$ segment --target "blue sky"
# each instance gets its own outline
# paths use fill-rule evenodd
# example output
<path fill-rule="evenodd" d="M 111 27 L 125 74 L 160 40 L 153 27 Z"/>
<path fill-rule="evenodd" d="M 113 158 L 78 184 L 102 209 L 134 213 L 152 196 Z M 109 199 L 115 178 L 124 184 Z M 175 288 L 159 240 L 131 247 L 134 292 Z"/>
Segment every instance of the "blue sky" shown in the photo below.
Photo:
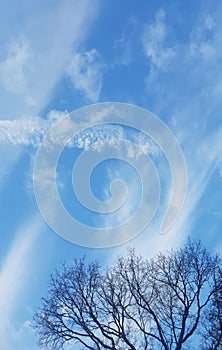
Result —
<path fill-rule="evenodd" d="M 221 226 L 222 222 L 221 200 L 222 196 L 222 69 L 222 2 L 202 1 L 131 1 L 115 0 L 111 2 L 82 0 L 46 1 L 14 1 L 10 0 L 1 5 L 0 38 L 0 227 L 1 232 L 0 247 L 0 330 L 1 348 L 5 350 L 37 350 L 36 339 L 29 325 L 35 308 L 40 304 L 40 298 L 46 293 L 50 274 L 62 262 L 85 254 L 88 259 L 100 259 L 108 264 L 119 254 L 124 254 L 128 245 L 135 246 L 138 252 L 148 257 L 159 251 L 177 245 L 181 245 L 188 236 L 201 239 L 212 252 L 222 252 Z M 54 124 L 78 108 L 99 102 L 109 101 L 131 103 L 145 108 L 155 114 L 172 130 L 180 145 L 186 161 L 188 178 L 186 199 L 178 221 L 165 236 L 159 234 L 161 216 L 167 202 L 170 173 L 164 157 L 150 141 L 141 142 L 157 167 L 161 184 L 160 209 L 147 229 L 131 241 L 121 246 L 104 249 L 86 248 L 75 245 L 65 240 L 55 233 L 42 218 L 35 199 L 32 179 L 36 153 L 43 137 Z M 129 196 L 124 208 L 117 217 L 95 218 L 78 207 L 71 188 L 72 165 L 91 140 L 102 141 L 99 129 L 80 135 L 73 147 L 67 147 L 58 166 L 59 193 L 71 212 L 81 220 L 99 227 L 101 223 L 106 226 L 127 219 L 138 204 L 141 193 L 140 180 L 128 165 L 109 160 L 93 171 L 91 181 L 92 189 L 99 200 L 110 199 L 110 182 L 118 176 L 126 182 Z M 114 140 L 122 131 L 116 127 L 112 132 Z M 115 146 L 117 154 L 127 152 Z M 97 150 L 99 153 L 101 144 L 97 141 Z M 106 139 L 110 133 L 106 129 Z M 130 137 L 138 139 L 138 134 Z"/>

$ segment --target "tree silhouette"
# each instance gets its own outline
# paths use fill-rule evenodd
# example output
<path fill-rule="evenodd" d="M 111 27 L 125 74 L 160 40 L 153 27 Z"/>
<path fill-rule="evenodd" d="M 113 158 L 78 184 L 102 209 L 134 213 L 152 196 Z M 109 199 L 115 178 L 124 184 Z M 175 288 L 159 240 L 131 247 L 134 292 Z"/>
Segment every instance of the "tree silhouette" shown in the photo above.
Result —
<path fill-rule="evenodd" d="M 68 344 L 75 349 L 110 349 L 115 350 L 157 349 L 174 350 L 198 348 L 202 348 L 203 339 L 215 319 L 209 316 L 221 290 L 221 262 L 218 256 L 211 256 L 200 242 L 189 240 L 182 249 L 174 249 L 167 253 L 160 253 L 155 258 L 148 260 L 136 255 L 135 250 L 129 250 L 127 257 L 120 257 L 112 268 L 102 269 L 96 261 L 86 264 L 84 259 L 75 260 L 71 266 L 64 265 L 51 279 L 49 291 L 40 309 L 36 311 L 34 318 L 34 327 L 37 332 L 40 346 L 52 350 L 62 349 Z"/>
<path fill-rule="evenodd" d="M 215 281 L 216 286 L 217 284 L 216 292 L 215 292 L 210 304 L 210 306 L 207 311 L 206 309 L 205 315 L 204 326 L 203 337 L 205 338 L 205 342 L 202 347 L 203 350 L 222 350 L 222 273 L 220 273 L 220 275 L 218 279 L 218 281 Z"/>

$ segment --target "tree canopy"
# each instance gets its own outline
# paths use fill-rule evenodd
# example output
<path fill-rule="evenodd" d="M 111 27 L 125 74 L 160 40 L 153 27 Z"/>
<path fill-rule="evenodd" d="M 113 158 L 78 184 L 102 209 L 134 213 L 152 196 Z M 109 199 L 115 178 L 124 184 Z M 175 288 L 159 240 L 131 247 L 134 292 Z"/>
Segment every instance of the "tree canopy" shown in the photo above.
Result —
<path fill-rule="evenodd" d="M 168 252 L 160 253 L 152 259 L 145 259 L 133 250 L 129 250 L 125 257 L 119 257 L 114 265 L 106 269 L 95 261 L 88 263 L 84 259 L 74 260 L 71 265 L 64 264 L 51 278 L 48 294 L 43 300 L 42 305 L 35 313 L 33 325 L 37 332 L 40 345 L 46 349 L 55 350 L 62 349 L 69 345 L 71 349 L 108 349 L 116 350 L 157 349 L 172 350 L 189 349 L 222 350 L 222 286 L 221 261 L 218 256 L 212 256 L 199 241 L 188 240 L 183 248 L 174 249 Z"/>

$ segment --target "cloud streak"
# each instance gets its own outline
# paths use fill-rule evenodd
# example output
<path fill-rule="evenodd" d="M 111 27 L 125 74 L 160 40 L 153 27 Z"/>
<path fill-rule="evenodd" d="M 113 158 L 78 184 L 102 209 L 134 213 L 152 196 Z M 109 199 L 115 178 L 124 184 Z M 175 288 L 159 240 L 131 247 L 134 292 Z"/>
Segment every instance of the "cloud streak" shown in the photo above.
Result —
<path fill-rule="evenodd" d="M 99 1 L 94 1 L 93 6 L 89 0 L 78 1 L 64 0 L 62 4 L 56 0 L 51 7 L 45 1 L 40 1 L 38 9 L 34 6 L 26 6 L 25 3 L 14 4 L 13 9 L 6 5 L 2 14 L 0 26 L 3 40 L 0 41 L 1 56 L 0 61 L 0 103 L 1 107 L 0 116 L 0 142 L 1 146 L 0 155 L 4 157 L 4 164 L 0 165 L 0 184 L 2 187 L 7 180 L 6 175 L 12 170 L 22 153 L 22 148 L 18 145 L 38 145 L 45 131 L 50 127 L 51 123 L 37 118 L 28 119 L 31 115 L 39 115 L 49 102 L 51 98 L 56 85 L 66 75 L 65 70 L 73 51 L 78 51 L 78 46 L 85 40 L 88 29 L 97 13 Z M 9 143 L 16 145 L 16 150 L 8 147 Z M 10 22 L 10 31 L 7 29 Z M 15 121 L 10 123 L 10 119 Z"/>
<path fill-rule="evenodd" d="M 221 22 L 217 13 L 212 11 L 211 15 L 200 13 L 198 20 L 194 23 L 187 41 L 177 41 L 177 36 L 175 32 L 173 45 L 166 39 L 169 28 L 165 14 L 161 11 L 156 14 L 155 22 L 148 25 L 142 37 L 142 41 L 145 55 L 148 59 L 150 67 L 146 80 L 146 92 L 151 95 L 159 115 L 169 115 L 168 123 L 181 144 L 187 162 L 188 174 L 188 185 L 186 201 L 178 221 L 166 236 L 157 237 L 158 227 L 154 225 L 138 238 L 139 248 L 145 255 L 147 251 L 144 245 L 145 240 L 148 247 L 153 247 L 149 254 L 153 254 L 176 244 L 181 244 L 192 231 L 195 224 L 198 206 L 215 172 L 220 170 L 222 147 L 221 143 L 222 135 L 220 110 L 221 106 L 221 83 L 222 79 L 221 72 L 221 35 L 222 31 Z M 205 227 L 200 227 L 203 233 Z"/>
<path fill-rule="evenodd" d="M 0 144 L 26 145 L 25 146 L 31 145 L 35 147 L 39 146 L 42 139 L 46 133 L 52 126 L 56 121 L 68 114 L 65 112 L 59 112 L 53 111 L 48 114 L 47 118 L 45 119 L 38 117 L 29 118 L 14 120 L 0 120 Z"/>
<path fill-rule="evenodd" d="M 39 217 L 33 217 L 25 225 L 25 227 L 19 229 L 15 236 L 15 238 L 3 263 L 0 273 L 0 311 L 1 309 L 0 318 L 0 332 L 1 344 L 5 350 L 11 349 L 10 344 L 10 333 L 8 328 L 11 324 L 13 315 L 17 307 L 19 296 L 22 291 L 27 280 L 27 276 L 31 273 L 30 266 L 31 268 L 31 253 L 37 238 L 42 228 L 42 223 L 39 219 Z M 27 265 L 29 268 L 27 271 Z"/>
<path fill-rule="evenodd" d="M 45 11 L 40 15 L 34 11 L 27 13 L 25 8 L 21 15 L 20 20 L 21 24 L 19 33 L 11 28 L 12 34 L 9 38 L 5 38 L 1 48 L 4 53 L 0 62 L 0 90 L 1 116 L 5 115 L 8 118 L 17 116 L 21 117 L 36 114 L 47 104 L 53 90 L 58 81 L 65 75 L 65 69 L 73 51 L 77 49 L 79 44 L 85 39 L 86 33 L 96 13 L 98 3 L 96 0 L 92 7 L 88 0 L 84 0 L 80 3 L 77 1 L 64 0 L 62 6 L 58 0 L 50 8 L 46 7 Z M 27 16 L 24 22 L 24 12 Z M 9 102 L 13 98 L 14 104 Z"/>
<path fill-rule="evenodd" d="M 160 151 L 154 142 L 144 134 L 133 129 L 127 130 L 123 126 L 115 124 L 110 124 L 98 125 L 92 122 L 92 126 L 84 130 L 84 124 L 83 126 L 83 130 L 73 137 L 66 145 L 71 148 L 74 147 L 81 148 L 85 150 L 91 148 L 96 151 L 101 151 L 108 142 L 118 153 L 119 144 L 119 140 L 124 139 L 128 140 L 137 147 L 137 152 L 135 152 L 135 147 L 131 147 L 129 143 L 127 145 L 124 151 L 132 158 L 144 154 L 160 155 Z M 9 144 L 21 146 L 32 146 L 35 148 L 39 146 L 49 130 L 54 126 L 56 122 L 68 116 L 68 112 L 51 111 L 45 119 L 38 117 L 29 118 L 17 120 L 0 120 L 0 144 Z M 66 132 L 65 128 L 63 133 L 61 129 L 60 132 L 52 135 L 51 142 L 56 144 L 64 144 L 66 137 Z M 66 127 L 67 131 L 69 130 L 68 123 L 72 121 L 67 120 Z"/>

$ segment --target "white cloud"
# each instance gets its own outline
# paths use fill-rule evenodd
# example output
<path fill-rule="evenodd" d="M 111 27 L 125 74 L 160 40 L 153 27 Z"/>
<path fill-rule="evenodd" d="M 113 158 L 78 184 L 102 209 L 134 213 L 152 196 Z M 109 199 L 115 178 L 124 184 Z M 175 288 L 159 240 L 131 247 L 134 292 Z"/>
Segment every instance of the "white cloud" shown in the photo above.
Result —
<path fill-rule="evenodd" d="M 47 118 L 45 119 L 37 117 L 30 118 L 26 118 L 15 120 L 0 120 L 0 158 L 5 160 L 0 163 L 0 187 L 4 185 L 4 182 L 8 180 L 8 176 L 18 161 L 21 155 L 24 150 L 23 146 L 29 146 L 38 147 L 46 133 L 55 122 L 66 115 L 66 112 L 52 111 L 47 115 Z"/>
<path fill-rule="evenodd" d="M 201 207 L 201 200 L 207 188 L 211 182 L 214 172 L 220 169 L 221 156 L 222 152 L 222 146 L 221 142 L 222 136 L 222 130 L 221 126 L 214 128 L 208 119 L 206 118 L 204 122 L 200 117 L 198 121 L 191 123 L 186 121 L 188 115 L 194 115 L 198 118 L 201 112 L 195 105 L 197 101 L 201 104 L 202 99 L 197 93 L 190 102 L 189 108 L 185 108 L 177 116 L 178 123 L 175 129 L 175 131 L 182 145 L 187 165 L 188 173 L 188 180 L 187 197 L 178 222 L 173 228 L 172 235 L 179 236 L 182 242 L 186 239 L 188 235 L 192 235 L 194 227 L 196 223 L 196 216 Z M 208 239 L 208 234 L 200 224 L 199 234 L 202 234 L 202 239 Z M 215 118 L 215 126 L 217 125 L 217 121 Z M 219 244 L 215 240 L 215 245 Z M 211 126 L 213 130 L 209 130 Z M 218 235 L 216 231 L 214 235 Z M 214 244 L 214 242 L 210 242 L 210 244 Z M 209 122 L 210 126 L 207 126 Z M 212 197 L 214 196 L 212 192 Z"/>
<path fill-rule="evenodd" d="M 0 144 L 24 145 L 25 146 L 31 145 L 35 147 L 38 147 L 43 138 L 47 132 L 54 124 L 56 122 L 60 119 L 68 115 L 68 112 L 51 111 L 47 116 L 47 118 L 45 119 L 39 117 L 25 118 L 17 120 L 0 120 Z"/>
<path fill-rule="evenodd" d="M 23 290 L 24 286 L 31 271 L 31 261 L 32 255 L 31 253 L 37 238 L 41 230 L 42 224 L 38 217 L 33 217 L 27 222 L 23 228 L 19 229 L 15 236 L 15 238 L 7 255 L 3 263 L 0 273 L 0 308 L 1 312 L 0 317 L 0 330 L 1 346 L 6 350 L 11 350 L 11 335 L 10 331 L 12 326 L 13 316 L 15 311 L 19 305 L 19 297 Z"/>
<path fill-rule="evenodd" d="M 194 227 L 199 204 L 211 180 L 215 170 L 220 169 L 222 149 L 221 108 L 222 77 L 221 73 L 222 41 L 222 29 L 220 16 L 215 13 L 204 17 L 200 13 L 200 22 L 194 24 L 189 40 L 182 44 L 178 42 L 172 48 L 167 41 L 168 25 L 164 13 L 161 9 L 157 14 L 154 24 L 147 26 L 142 37 L 143 49 L 149 60 L 151 70 L 146 80 L 149 84 L 147 91 L 152 93 L 153 102 L 159 115 L 171 116 L 169 123 L 182 148 L 186 158 L 188 173 L 188 184 L 186 200 L 178 220 L 168 233 L 162 236 L 159 233 L 163 212 L 159 215 L 147 229 L 128 245 L 136 246 L 137 250 L 146 256 L 152 256 L 158 252 L 183 243 L 187 236 L 191 234 Z M 121 247 L 118 251 L 123 254 L 125 247 Z M 219 245 L 216 241 L 214 246 Z M 168 64 L 173 62 L 169 68 Z"/>
<path fill-rule="evenodd" d="M 27 65 L 30 58 L 29 49 L 29 44 L 25 38 L 21 38 L 17 41 L 9 44 L 8 50 L 8 54 L 5 60 L 0 63 L 0 84 L 7 89 L 10 93 L 17 94 L 23 94 L 27 93 L 27 84 L 25 70 L 25 66 Z"/>
<path fill-rule="evenodd" d="M 162 214 L 158 216 L 157 220 L 142 234 L 135 241 L 138 251 L 150 256 L 156 253 L 160 250 L 164 250 L 176 244 L 181 244 L 192 229 L 194 211 L 209 182 L 212 173 L 221 160 L 220 155 L 222 151 L 221 145 L 222 132 L 220 128 L 217 133 L 209 135 L 209 137 L 205 137 L 198 145 L 198 152 L 193 152 L 193 144 L 186 141 L 190 138 L 190 129 L 185 131 L 183 143 L 186 145 L 184 150 L 186 155 L 191 155 L 187 159 L 189 171 L 189 183 L 187 197 L 184 207 L 178 220 L 174 227 L 169 232 L 163 236 L 159 235 L 160 224 L 162 219 L 163 219 Z M 101 144 L 98 143 L 98 151 L 102 150 L 106 141 L 101 137 L 104 137 L 103 130 L 99 128 L 98 130 L 95 128 L 92 133 L 89 132 L 85 134 L 81 135 L 80 139 L 76 140 L 77 144 L 82 147 L 89 148 L 95 140 L 102 139 Z M 132 188 L 130 200 L 121 212 L 117 213 L 117 218 L 115 222 L 123 222 L 130 214 L 135 204 L 134 197 L 137 186 L 132 182 L 128 188 L 130 192 Z M 123 152 L 123 154 L 128 154 L 122 148 L 120 152 L 118 141 L 115 139 L 123 136 L 123 130 L 114 127 L 110 134 L 106 131 L 105 135 L 107 137 L 111 135 L 116 137 L 110 139 L 109 143 L 114 145 L 114 149 L 116 149 L 117 154 Z M 107 217 L 104 222 L 105 226 L 110 226 L 110 218 Z M 130 159 L 136 155 L 131 153 L 127 155 Z M 119 232 L 127 237 L 127 232 Z M 85 137 L 88 141 L 87 144 L 84 143 Z M 153 247 L 148 252 L 147 247 Z M 154 155 L 156 155 L 156 149 L 154 149 Z M 111 224 L 115 223 L 111 218 Z M 141 144 L 140 138 L 137 143 Z M 148 197 L 147 206 L 149 205 L 149 199 Z M 134 135 L 135 139 L 138 135 Z"/>
<path fill-rule="evenodd" d="M 139 194 L 141 189 L 137 179 L 129 175 L 126 182 L 124 182 L 125 185 L 121 184 L 121 185 L 112 195 L 112 200 L 106 204 L 108 208 L 107 212 L 111 212 L 103 217 L 101 217 L 100 225 L 96 224 L 99 226 L 110 228 L 121 224 L 129 220 L 132 215 L 135 211 L 139 202 Z M 117 170 L 114 165 L 112 169 L 108 169 L 106 177 L 107 184 L 110 185 L 112 181 L 117 179 L 121 179 L 123 174 L 120 166 Z M 119 236 L 123 235 L 127 237 L 128 232 L 125 232 L 120 229 L 119 232 Z M 115 205 L 120 204 L 117 210 L 113 211 L 113 205 L 115 202 Z M 105 186 L 104 191 L 107 200 L 109 194 Z"/>
<path fill-rule="evenodd" d="M 1 58 L 0 69 L 1 84 L 0 89 L 0 98 L 1 110 L 0 115 L 9 118 L 21 117 L 33 115 L 38 115 L 41 110 L 48 102 L 51 97 L 54 87 L 61 77 L 65 74 L 65 70 L 71 54 L 85 38 L 88 29 L 96 13 L 98 1 L 94 1 L 93 7 L 89 0 L 78 1 L 64 0 L 62 4 L 58 1 L 54 2 L 53 6 L 44 6 L 41 14 L 29 7 L 29 14 L 26 9 L 21 14 L 19 31 L 10 22 L 10 37 L 5 37 L 4 42 L 0 43 L 0 47 L 3 54 Z M 11 102 L 13 97 L 13 105 Z"/>
<path fill-rule="evenodd" d="M 1 14 L 0 28 L 2 34 L 0 44 L 0 103 L 1 107 L 0 118 L 8 120 L 18 118 L 22 118 L 21 124 L 16 120 L 14 124 L 2 120 L 0 133 L 1 145 L 1 158 L 4 157 L 4 164 L 0 164 L 0 186 L 7 180 L 6 174 L 10 173 L 13 167 L 18 160 L 22 151 L 18 146 L 30 142 L 38 142 L 35 132 L 42 134 L 40 125 L 42 120 L 32 119 L 31 123 L 27 120 L 27 127 L 25 120 L 31 116 L 40 114 L 47 105 L 59 80 L 64 76 L 66 67 L 71 54 L 86 37 L 87 31 L 96 15 L 99 1 L 94 1 L 93 6 L 89 0 L 84 0 L 80 2 L 76 0 L 65 0 L 61 3 L 57 0 L 50 6 L 45 2 L 41 0 L 41 6 L 26 6 L 25 3 L 13 4 L 13 12 L 7 4 Z M 11 142 L 17 145 L 15 149 L 7 145 L 3 145 L 3 139 L 7 142 Z M 18 14 L 15 18 L 10 16 L 12 12 Z"/>
<path fill-rule="evenodd" d="M 222 86 L 221 60 L 222 54 L 222 32 L 221 19 L 219 15 L 220 11 L 213 11 L 212 8 L 206 16 L 206 11 L 198 13 L 193 23 L 188 29 L 187 36 L 181 42 L 181 38 L 177 33 L 177 27 L 178 23 L 175 22 L 175 29 L 168 20 L 165 14 L 161 9 L 156 15 L 156 21 L 147 27 L 141 39 L 144 47 L 145 54 L 147 57 L 146 44 L 151 47 L 149 57 L 151 67 L 145 79 L 146 87 L 146 93 L 151 94 L 154 101 L 155 107 L 160 115 L 160 111 L 166 115 L 168 110 L 176 109 L 180 109 L 176 117 L 177 121 L 181 122 L 180 114 L 181 110 L 188 110 L 188 105 L 192 105 L 195 111 L 195 116 L 197 116 L 196 110 L 201 100 L 206 109 L 201 112 L 200 120 L 204 119 L 207 123 L 212 117 L 212 113 L 214 114 L 213 118 L 219 120 L 219 116 L 215 115 L 216 111 L 215 108 L 219 108 Z M 198 116 L 192 122 L 199 128 Z M 170 27 L 172 33 L 173 43 L 171 41 L 171 37 L 167 36 Z M 147 32 L 154 39 L 149 41 L 146 36 Z M 187 21 L 183 19 L 185 27 Z M 190 108 L 189 113 L 193 113 Z M 157 61 L 160 57 L 160 63 Z M 183 111 L 183 120 L 185 115 Z M 187 114 L 186 119 L 188 118 L 189 114 Z M 144 37 L 147 38 L 144 42 Z M 167 52 L 170 53 L 168 57 Z"/>
<path fill-rule="evenodd" d="M 154 142 L 144 134 L 141 133 L 134 130 L 127 131 L 120 125 L 114 124 L 104 125 L 96 125 L 82 131 L 72 138 L 67 144 L 68 147 L 75 147 L 82 148 L 86 150 L 90 148 L 99 152 L 109 143 L 111 145 L 118 151 L 119 147 L 119 140 L 125 139 L 130 141 L 132 145 L 128 142 L 121 153 L 127 153 L 130 158 L 138 157 L 142 154 L 150 154 L 158 156 L 160 155 L 160 151 Z M 45 119 L 38 117 L 28 118 L 17 120 L 0 120 L 0 144 L 4 145 L 7 144 L 38 147 L 46 134 L 54 125 L 57 121 L 69 116 L 68 112 L 55 111 L 51 111 Z M 51 141 L 54 142 L 63 144 L 66 139 L 66 133 L 69 133 L 71 120 L 66 120 L 68 121 L 63 123 L 63 129 L 60 128 L 52 134 Z"/>
<path fill-rule="evenodd" d="M 217 44 L 221 43 L 221 38 L 218 32 L 217 26 L 212 17 L 209 14 L 206 18 L 202 19 L 200 23 L 195 27 L 193 29 L 190 36 L 190 45 L 189 52 L 191 56 L 200 58 L 208 61 L 215 58 L 219 54 L 220 50 L 218 50 Z"/>
<path fill-rule="evenodd" d="M 137 237 L 123 246 L 119 246 L 108 261 L 112 264 L 116 256 L 125 254 L 126 246 L 136 247 L 137 253 L 141 254 L 145 257 L 152 257 L 160 251 L 165 251 L 175 247 L 176 246 L 181 246 L 192 232 L 195 222 L 196 211 L 199 203 L 211 179 L 211 177 L 215 170 L 219 167 L 221 159 L 222 147 L 221 141 L 222 137 L 222 127 L 218 132 L 207 137 L 198 144 L 199 151 L 196 153 L 192 150 L 192 154 L 188 157 L 189 152 L 188 149 L 184 150 L 188 167 L 188 185 L 186 199 L 183 207 L 177 220 L 170 230 L 163 235 L 160 235 L 160 228 L 168 202 L 159 207 L 157 214 L 153 219 L 144 232 L 140 233 Z M 221 252 L 221 243 L 219 239 L 219 243 L 215 240 L 215 251 L 222 253 Z M 132 209 L 134 202 L 129 202 L 128 205 L 129 212 L 126 212 L 126 217 Z M 129 186 L 127 190 L 131 191 L 131 186 Z M 149 205 L 149 199 L 147 202 L 147 209 Z M 188 148 L 192 148 L 188 142 Z M 121 216 L 120 220 L 125 220 Z M 122 234 L 127 234 L 127 232 L 122 232 Z M 189 135 L 186 136 L 189 140 Z M 166 199 L 169 200 L 170 196 Z M 135 184 L 133 189 L 135 189 Z"/>
<path fill-rule="evenodd" d="M 137 38 L 138 22 L 136 18 L 134 17 L 130 17 L 126 22 L 122 35 L 115 41 L 114 46 L 114 63 L 113 65 L 117 64 L 118 65 L 129 66 L 132 62 L 134 59 L 134 44 L 133 46 L 135 39 L 137 43 Z"/>
<path fill-rule="evenodd" d="M 115 64 L 127 66 L 131 63 L 133 59 L 132 50 L 131 44 L 129 40 L 127 41 L 126 35 L 115 41 L 114 47 L 115 51 L 115 61 L 114 59 Z"/>
<path fill-rule="evenodd" d="M 96 49 L 92 49 L 83 53 L 74 53 L 71 57 L 70 62 L 67 69 L 67 74 L 71 81 L 74 87 L 78 90 L 84 95 L 86 99 L 92 102 L 98 102 L 102 88 L 102 81 L 104 65 L 99 54 Z"/>
<path fill-rule="evenodd" d="M 142 38 L 142 43 L 145 55 L 146 55 L 150 63 L 151 67 L 156 67 L 160 69 L 166 69 L 171 59 L 175 53 L 173 48 L 168 46 L 166 43 L 167 31 L 167 27 L 165 21 L 165 12 L 161 8 L 156 14 L 154 23 L 147 25 L 143 33 Z"/>

